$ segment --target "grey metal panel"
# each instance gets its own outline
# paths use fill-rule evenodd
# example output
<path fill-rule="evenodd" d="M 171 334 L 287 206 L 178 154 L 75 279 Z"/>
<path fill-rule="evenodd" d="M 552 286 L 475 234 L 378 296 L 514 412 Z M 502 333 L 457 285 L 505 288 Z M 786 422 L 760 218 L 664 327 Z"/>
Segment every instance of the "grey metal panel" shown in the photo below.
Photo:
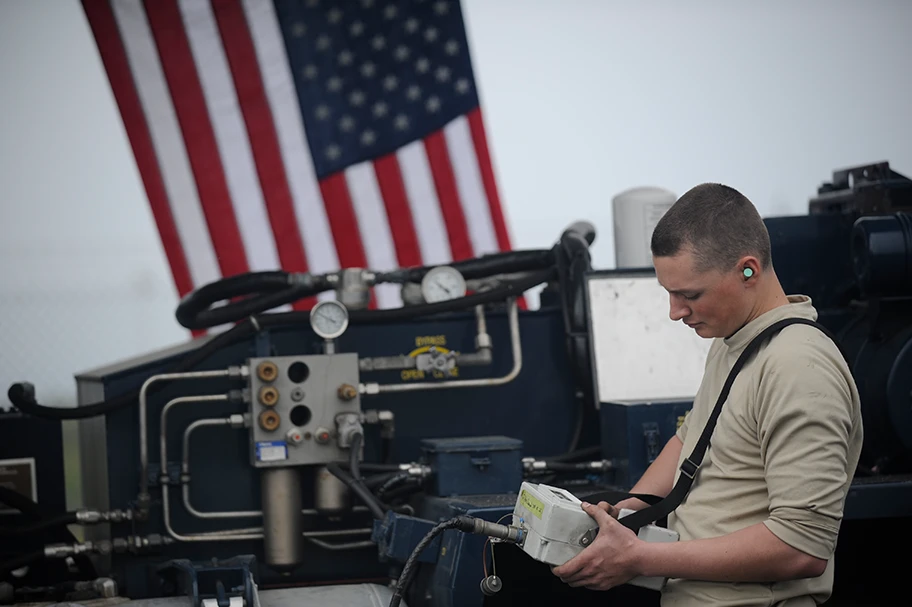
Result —
<path fill-rule="evenodd" d="M 336 416 L 343 413 L 360 413 L 360 396 L 357 390 L 360 381 L 358 355 L 353 352 L 332 355 L 282 356 L 250 359 L 251 415 L 251 465 L 259 468 L 322 464 L 348 459 L 349 451 L 338 443 Z M 257 375 L 258 366 L 265 361 L 274 363 L 278 370 L 275 378 L 263 382 Z M 279 416 L 280 424 L 277 429 L 270 431 L 263 428 L 258 417 L 265 412 L 273 412 Z M 292 421 L 292 413 L 297 407 L 306 408 L 308 419 L 296 426 Z M 290 369 L 295 365 L 304 365 L 307 370 L 306 378 L 290 379 Z M 266 405 L 261 402 L 261 391 L 265 389 L 274 390 L 276 401 Z M 351 399 L 343 399 L 339 394 L 341 386 L 347 386 L 352 390 Z M 296 442 L 288 437 L 289 431 L 298 431 L 302 439 Z M 263 457 L 261 449 L 275 450 L 275 457 Z M 325 431 L 328 435 L 324 441 L 319 436 Z"/>
<path fill-rule="evenodd" d="M 186 342 L 165 348 L 154 350 L 138 356 L 122 360 L 111 364 L 77 373 L 75 376 L 77 380 L 99 380 L 113 374 L 131 370 L 137 367 L 150 364 L 197 349 L 215 337 L 215 335 L 206 335 Z"/>
<path fill-rule="evenodd" d="M 377 584 L 350 584 L 309 587 L 260 590 L 258 594 L 261 607 L 388 607 L 393 589 Z M 141 599 L 124 603 L 122 607 L 190 607 L 190 600 L 186 597 L 167 597 L 169 598 Z M 401 607 L 408 607 L 404 599 L 400 604 Z"/>
<path fill-rule="evenodd" d="M 79 469 L 82 495 L 82 507 L 105 511 L 110 510 L 109 481 L 107 455 L 106 416 L 97 417 L 79 420 L 78 425 Z M 77 395 L 78 407 L 105 401 L 104 386 L 101 381 L 77 380 Z M 91 541 L 110 540 L 111 533 L 109 524 L 85 525 L 84 530 L 85 539 Z M 110 571 L 111 556 L 101 556 L 93 559 L 101 576 Z"/>

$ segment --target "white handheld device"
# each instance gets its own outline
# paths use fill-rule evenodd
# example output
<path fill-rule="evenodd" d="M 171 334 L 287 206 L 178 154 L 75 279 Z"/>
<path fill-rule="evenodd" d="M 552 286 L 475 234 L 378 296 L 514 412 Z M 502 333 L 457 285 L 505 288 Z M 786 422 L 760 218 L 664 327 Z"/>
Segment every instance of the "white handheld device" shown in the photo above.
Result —
<path fill-rule="evenodd" d="M 599 528 L 594 519 L 581 508 L 581 500 L 566 490 L 542 484 L 523 482 L 514 508 L 512 525 L 523 529 L 524 537 L 520 548 L 535 560 L 556 566 L 562 565 L 588 547 L 596 538 Z M 638 538 L 650 542 L 675 542 L 680 538 L 677 532 L 650 524 L 640 528 Z M 663 577 L 637 577 L 627 583 L 655 590 L 661 590 L 667 579 Z M 629 515 L 634 510 L 620 509 L 619 518 Z"/>

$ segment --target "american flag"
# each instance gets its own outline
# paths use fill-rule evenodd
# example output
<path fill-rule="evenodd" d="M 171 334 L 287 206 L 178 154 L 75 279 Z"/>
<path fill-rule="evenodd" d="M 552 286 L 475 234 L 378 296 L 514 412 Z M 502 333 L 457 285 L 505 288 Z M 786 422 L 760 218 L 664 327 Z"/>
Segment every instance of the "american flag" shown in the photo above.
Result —
<path fill-rule="evenodd" d="M 124 124 L 180 296 L 214 280 L 250 271 L 275 270 L 322 273 L 353 266 L 380 270 L 453 261 L 512 248 L 494 179 L 459 1 L 452 0 L 82 0 Z M 386 308 L 402 305 L 397 286 L 378 285 L 372 306 Z M 294 305 L 305 309 L 312 301 Z"/>

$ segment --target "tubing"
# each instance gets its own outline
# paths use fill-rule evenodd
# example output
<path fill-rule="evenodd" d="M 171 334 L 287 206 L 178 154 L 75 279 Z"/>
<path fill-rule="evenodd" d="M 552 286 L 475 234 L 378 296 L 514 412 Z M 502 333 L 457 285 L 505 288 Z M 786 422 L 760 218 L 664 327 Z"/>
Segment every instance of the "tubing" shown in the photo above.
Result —
<path fill-rule="evenodd" d="M 6 526 L 0 527 L 0 538 L 5 538 L 20 537 L 50 529 L 79 523 L 76 512 L 70 512 L 62 514 L 56 515 L 50 518 L 46 518 L 28 525 L 18 526 Z"/>
<path fill-rule="evenodd" d="M 554 278 L 554 269 L 550 268 L 510 282 L 491 290 L 443 302 L 387 310 L 353 310 L 350 314 L 350 322 L 390 322 L 408 318 L 462 310 L 486 303 L 502 301 L 512 296 L 518 296 L 525 291 Z M 263 328 L 272 328 L 309 322 L 309 312 L 283 312 L 246 318 L 227 331 L 218 334 L 181 360 L 169 373 L 186 372 L 196 367 L 222 348 L 244 340 Z M 69 408 L 51 407 L 39 404 L 35 398 L 34 386 L 27 381 L 11 384 L 7 394 L 10 402 L 23 413 L 42 418 L 60 420 L 83 419 L 107 414 L 138 402 L 139 389 L 106 401 L 82 407 Z M 150 394 L 158 390 L 160 386 L 149 390 Z"/>
<path fill-rule="evenodd" d="M 377 498 L 372 494 L 361 484 L 355 481 L 352 476 L 342 470 L 335 462 L 326 465 L 329 471 L 343 482 L 354 492 L 359 496 L 377 520 L 383 520 L 385 516 L 383 509 L 378 502 Z"/>
<path fill-rule="evenodd" d="M 176 320 L 184 327 L 190 329 L 203 329 L 237 320 L 317 294 L 331 287 L 329 280 L 325 275 L 298 274 L 281 271 L 263 271 L 246 273 L 222 279 L 206 285 L 184 297 L 175 311 Z M 217 302 L 243 298 L 215 308 L 210 307 Z"/>
<path fill-rule="evenodd" d="M 31 564 L 34 562 L 44 559 L 45 554 L 43 549 L 38 549 L 25 554 L 15 556 L 0 563 L 0 574 L 4 574 Z"/>
<path fill-rule="evenodd" d="M 0 486 L 0 502 L 20 511 L 24 515 L 35 520 L 40 520 L 54 516 L 37 503 L 17 492 L 6 487 Z M 84 579 L 94 579 L 98 577 L 94 564 L 86 555 L 80 554 L 73 557 L 80 574 Z M 50 529 L 47 536 L 55 542 L 76 543 L 76 538 L 68 528 L 64 526 Z"/>

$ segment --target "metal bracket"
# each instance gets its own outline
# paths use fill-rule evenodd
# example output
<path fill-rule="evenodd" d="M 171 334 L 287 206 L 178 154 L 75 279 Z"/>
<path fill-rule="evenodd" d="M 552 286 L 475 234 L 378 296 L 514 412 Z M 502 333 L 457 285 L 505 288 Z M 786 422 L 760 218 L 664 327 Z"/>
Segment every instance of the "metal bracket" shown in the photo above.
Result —
<path fill-rule="evenodd" d="M 586 547 L 590 545 L 595 539 L 599 531 L 598 527 L 586 531 L 587 532 L 580 537 L 579 543 L 581 546 Z"/>
<path fill-rule="evenodd" d="M 185 559 L 175 559 L 158 566 L 157 573 L 169 585 L 174 593 L 184 595 L 190 599 L 191 607 L 259 607 L 259 599 L 253 573 L 256 569 L 256 561 L 254 555 L 241 555 L 230 559 L 204 564 L 195 564 Z"/>

